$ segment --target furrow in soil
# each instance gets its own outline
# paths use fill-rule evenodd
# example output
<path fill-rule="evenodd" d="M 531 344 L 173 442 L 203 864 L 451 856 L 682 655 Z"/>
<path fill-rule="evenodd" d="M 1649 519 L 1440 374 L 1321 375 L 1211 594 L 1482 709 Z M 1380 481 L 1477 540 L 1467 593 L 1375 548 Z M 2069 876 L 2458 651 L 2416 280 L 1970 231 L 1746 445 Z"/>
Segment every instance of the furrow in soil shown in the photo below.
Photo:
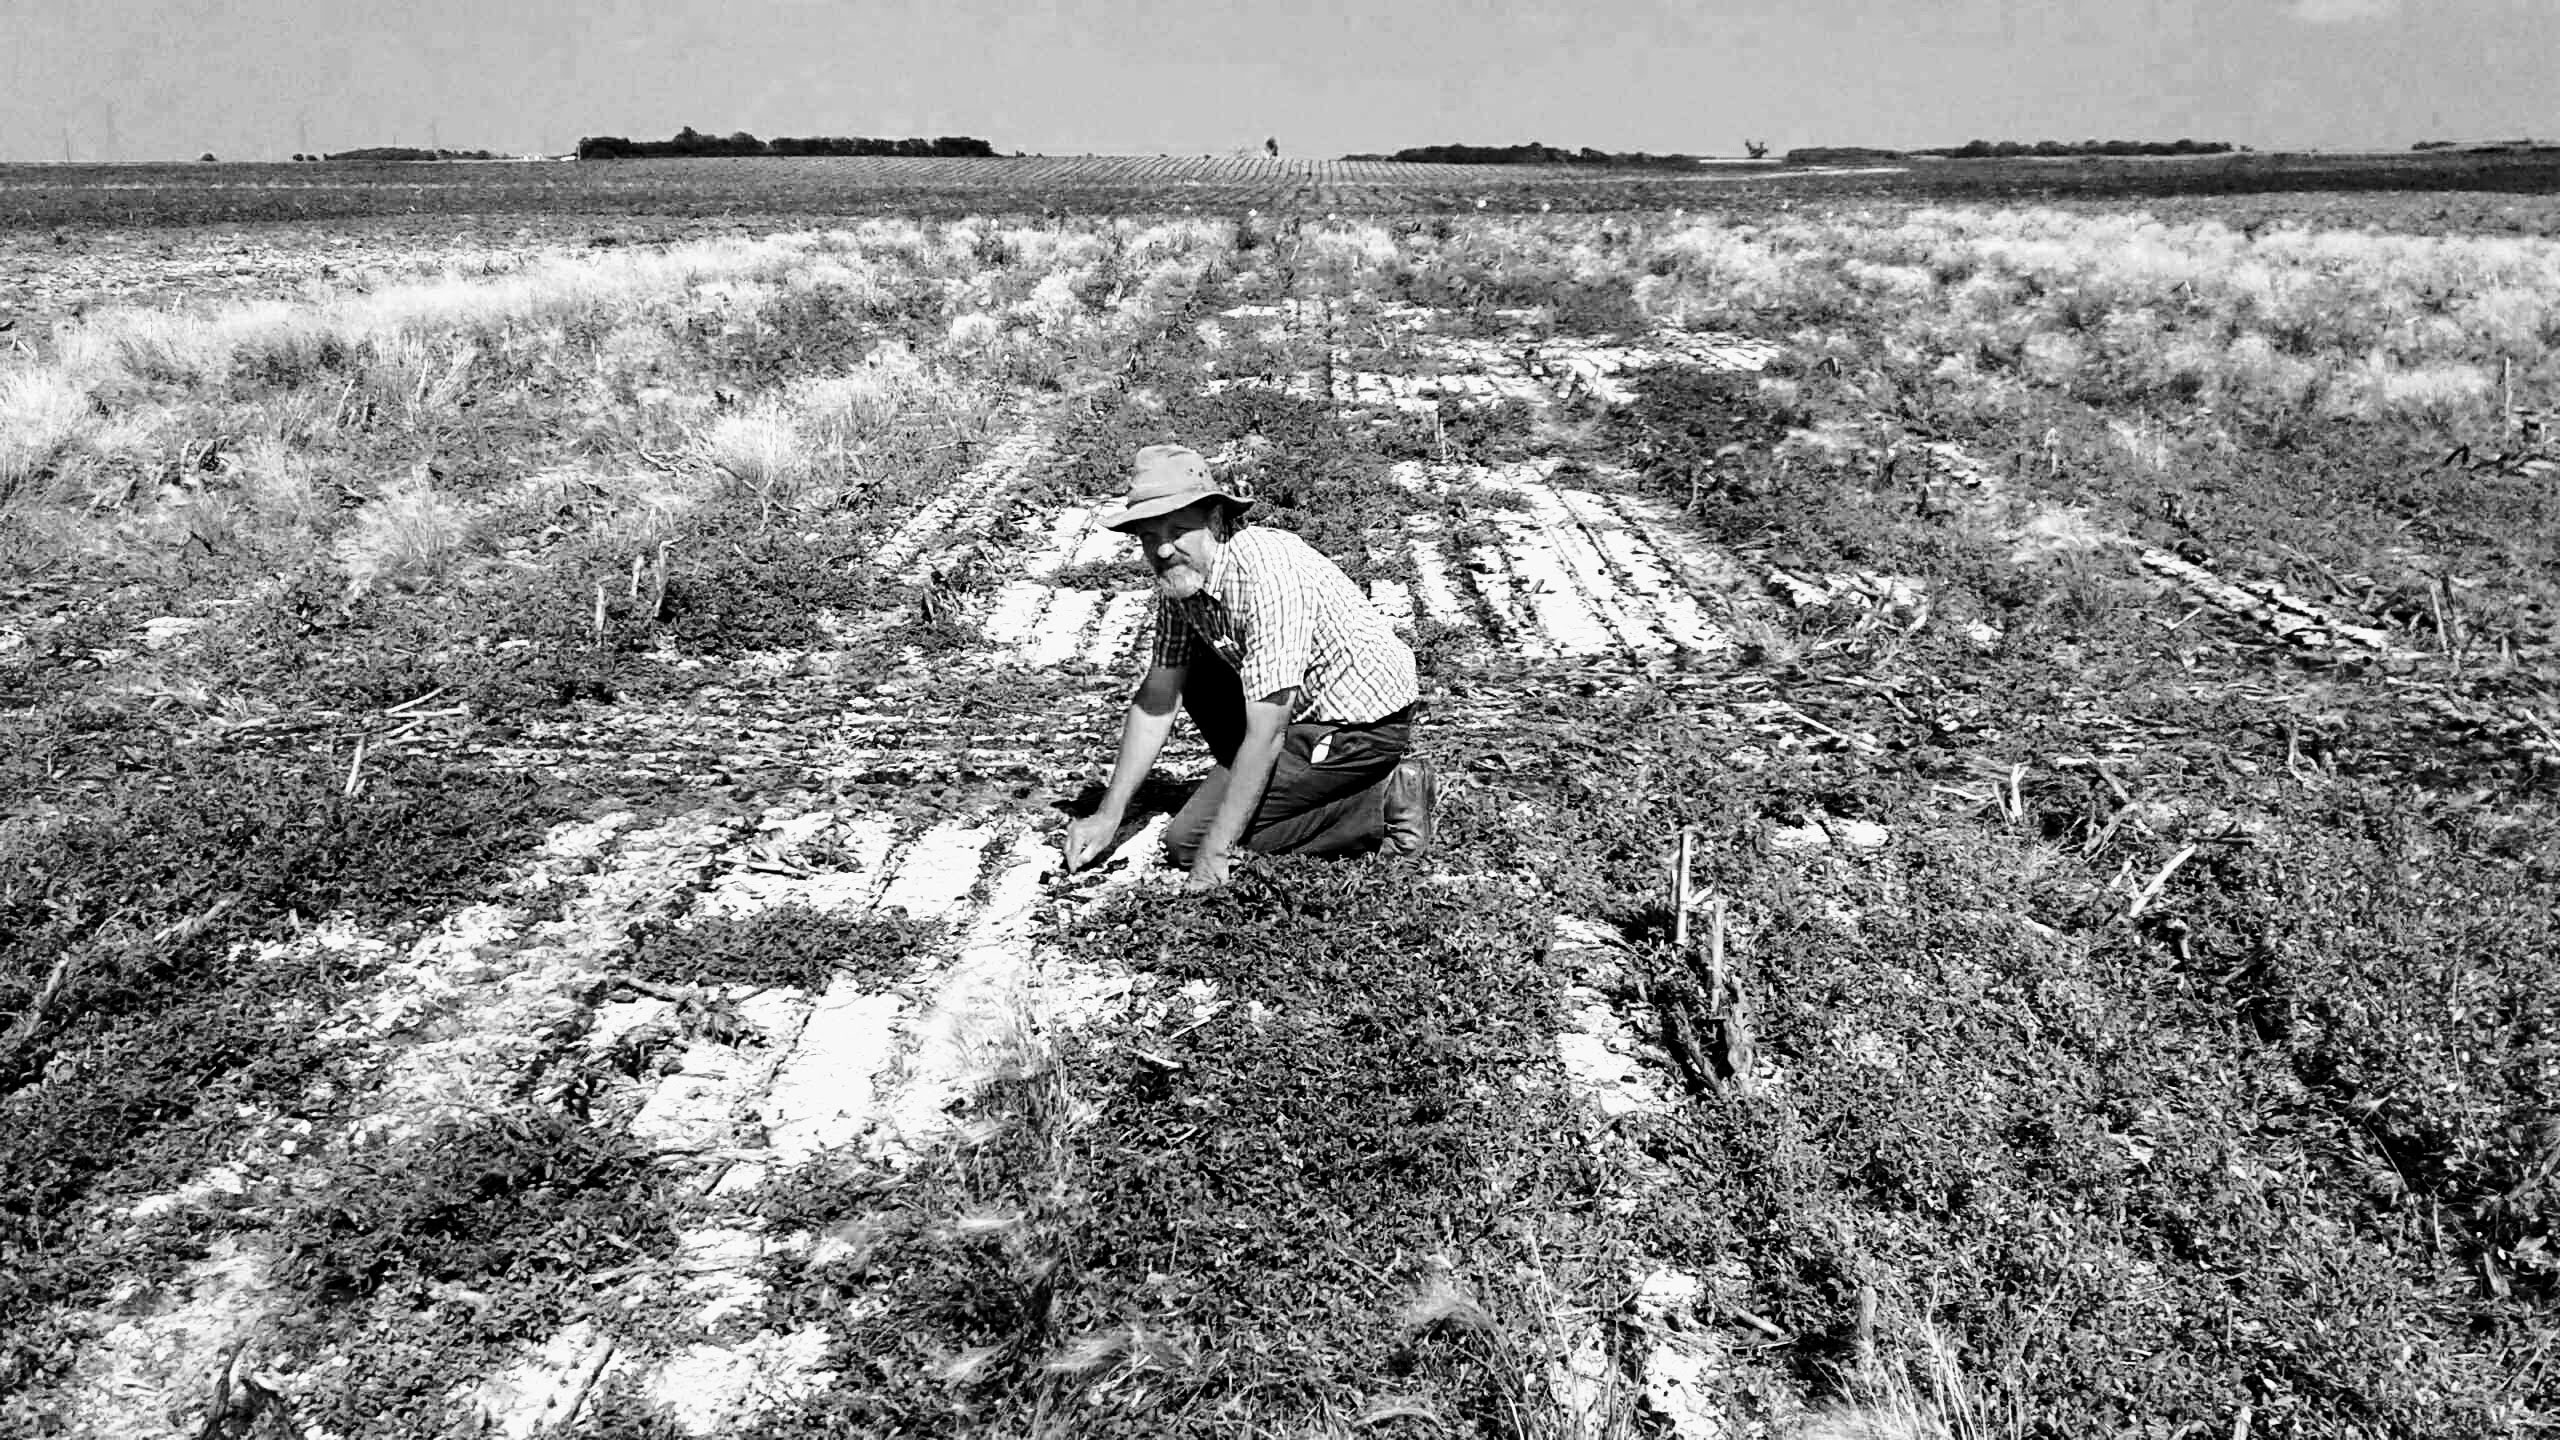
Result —
<path fill-rule="evenodd" d="M 1730 636 L 1712 622 L 1695 596 L 1685 589 L 1647 539 L 1612 508 L 1607 497 L 1585 491 L 1561 490 L 1555 492 L 1561 511 L 1596 548 L 1615 582 L 1673 647 L 1701 651 L 1720 649 L 1730 644 Z"/>
<path fill-rule="evenodd" d="M 998 498 L 1054 448 L 1047 421 L 1036 418 L 1025 421 L 999 441 L 947 490 L 896 527 L 873 554 L 874 569 L 921 582 L 930 568 L 923 560 L 952 535 L 975 533 L 992 520 Z"/>
<path fill-rule="evenodd" d="M 1654 1433 L 1719 1440 L 1729 1434 L 1727 1398 L 1739 1378 L 1730 1344 L 1716 1326 L 1718 1276 L 1693 1274 L 1638 1255 L 1625 1317 L 1594 1320 L 1586 1313 L 1557 1315 L 1558 1331 L 1574 1340 L 1553 1376 L 1556 1391 L 1589 1434 L 1617 1433 L 1635 1423 L 1626 1410 L 1643 1410 Z M 1612 1190 L 1601 1203 L 1632 1207 L 1671 1181 L 1667 1171 L 1617 1127 L 1624 1118 L 1666 1115 L 1686 1100 L 1683 1081 L 1658 1041 L 1663 1025 L 1653 1006 L 1633 998 L 1636 959 L 1621 940 L 1603 927 L 1573 916 L 1558 917 L 1551 954 L 1563 973 L 1580 977 L 1566 992 L 1557 1054 L 1569 1088 L 1602 1122 L 1585 1132 Z"/>
<path fill-rule="evenodd" d="M 696 1042 L 644 1101 L 631 1130 L 665 1161 L 685 1167 L 698 1189 L 737 1215 L 775 1175 L 824 1156 L 898 1169 L 950 1142 L 961 1105 L 1007 1067 L 1035 1050 L 1045 1029 L 1099 1017 L 1128 989 L 1121 974 L 1040 974 L 1038 936 L 1055 918 L 1044 880 L 1056 863 L 1049 843 L 1014 820 L 936 825 L 875 865 L 888 876 L 875 900 L 852 903 L 953 925 L 913 984 L 887 988 L 842 974 L 813 995 L 786 987 L 754 991 L 732 986 L 723 997 L 763 1043 Z M 478 1395 L 482 1415 L 501 1433 L 528 1435 L 555 1420 L 580 1371 L 599 1367 L 670 1407 L 688 1434 L 713 1434 L 824 1381 L 818 1330 L 720 1340 L 709 1328 L 762 1300 L 761 1263 L 784 1252 L 823 1258 L 833 1240 L 726 1217 L 682 1232 L 670 1284 L 636 1290 L 626 1303 L 706 1336 L 651 1359 L 600 1353 L 598 1341 L 576 1329 L 525 1349 L 512 1369 Z M 1124 850 L 1082 904 L 1131 884 L 1159 883 L 1161 820 Z M 778 850 L 840 843 L 837 833 L 793 816 L 764 827 Z M 664 1017 L 664 1001 L 642 999 L 599 1016 L 598 1032 L 609 1037 Z M 878 836 L 889 822 L 875 815 L 838 829 Z"/>
<path fill-rule="evenodd" d="M 1478 546 L 1470 549 L 1468 568 L 1494 630 L 1496 639 L 1526 660 L 1554 659 L 1559 653 L 1527 609 L 1505 550 L 1497 546 Z"/>
<path fill-rule="evenodd" d="M 1474 606 L 1461 595 L 1457 574 L 1448 558 L 1439 523 L 1430 517 L 1408 516 L 1406 522 L 1408 549 L 1415 576 L 1413 587 L 1423 612 L 1442 624 L 1470 628 L 1479 626 Z"/>

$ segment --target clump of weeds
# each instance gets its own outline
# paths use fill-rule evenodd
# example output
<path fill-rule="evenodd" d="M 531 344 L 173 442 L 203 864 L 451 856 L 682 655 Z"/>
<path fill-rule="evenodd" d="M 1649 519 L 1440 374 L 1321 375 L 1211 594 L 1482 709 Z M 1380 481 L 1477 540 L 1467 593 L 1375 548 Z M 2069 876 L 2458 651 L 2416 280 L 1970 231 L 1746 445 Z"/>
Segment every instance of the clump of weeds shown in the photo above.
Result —
<path fill-rule="evenodd" d="M 841 975 L 856 978 L 869 990 L 899 983 L 910 976 L 919 957 L 928 953 L 947 928 L 942 922 L 901 917 L 845 916 L 816 911 L 804 906 L 779 906 L 741 918 L 708 917 L 648 922 L 634 932 L 627 969 L 638 978 L 677 984 L 792 986 L 815 991 Z"/>
<path fill-rule="evenodd" d="M 1436 402 L 1432 412 L 1399 411 L 1388 424 L 1372 428 L 1369 442 L 1387 461 L 1420 460 L 1428 462 L 1497 465 L 1529 458 L 1535 452 L 1536 412 L 1526 400 L 1509 399 L 1487 404 L 1464 404 L 1446 399 Z"/>
<path fill-rule="evenodd" d="M 60 1359 L 42 1346 L 56 1308 L 88 1299 L 105 1277 L 81 1260 L 89 1204 L 174 1187 L 223 1152 L 237 1106 L 294 1114 L 327 1107 L 337 1055 L 312 1035 L 331 999 L 361 977 L 379 952 L 279 943 L 322 915 L 376 928 L 403 924 L 476 893 L 558 813 L 533 782 L 390 756 L 353 796 L 336 767 L 161 749 L 141 775 L 118 781 L 70 816 L 0 830 L 0 1012 L 11 1016 L 0 1058 L 0 1245 L 13 1259 L 0 1275 L 0 1313 L 13 1340 L 0 1355 L 0 1388 L 15 1388 Z"/>
<path fill-rule="evenodd" d="M 1470 1432 L 1502 1433 L 1551 1407 L 1536 1357 L 1561 1344 L 1541 1284 L 1577 1288 L 1609 1269 L 1608 1235 L 1569 1203 L 1597 1180 L 1547 1069 L 1556 995 L 1537 967 L 1539 920 L 1475 884 L 1418 888 L 1400 865 L 1259 865 L 1199 907 L 1115 901 L 1080 921 L 1066 938 L 1069 964 L 1114 966 L 1151 956 L 1135 1013 L 1070 1040 L 1053 1056 L 1029 1053 L 978 1101 L 968 1141 L 920 1182 L 832 1171 L 778 1190 L 769 1223 L 835 1230 L 850 1242 L 825 1264 L 783 1262 L 768 1324 L 822 1320 L 836 1330 L 843 1377 L 769 1433 L 815 1423 L 955 1434 L 1070 1411 L 1095 1435 L 1229 1434 L 1240 1420 L 1279 1426 L 1351 1422 L 1388 1393 Z"/>
<path fill-rule="evenodd" d="M 527 1339 L 551 1335 L 594 1307 L 596 1276 L 669 1255 L 675 1247 L 672 1181 L 629 1138 L 554 1112 L 535 1111 L 500 1116 L 331 1158 L 327 1183 L 299 1193 L 271 1227 L 279 1281 L 307 1298 L 310 1308 L 288 1318 L 276 1344 L 287 1351 L 330 1354 L 326 1366 L 295 1377 L 307 1420 L 341 1432 L 396 1427 L 403 1433 L 444 1433 L 451 1427 L 456 1375 L 492 1373 Z"/>

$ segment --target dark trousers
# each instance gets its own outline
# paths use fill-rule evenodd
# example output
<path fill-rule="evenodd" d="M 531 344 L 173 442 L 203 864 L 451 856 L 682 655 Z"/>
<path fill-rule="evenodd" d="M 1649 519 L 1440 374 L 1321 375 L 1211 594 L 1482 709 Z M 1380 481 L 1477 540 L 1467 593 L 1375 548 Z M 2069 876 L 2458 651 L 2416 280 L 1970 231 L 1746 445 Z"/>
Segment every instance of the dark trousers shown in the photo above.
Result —
<path fill-rule="evenodd" d="M 1243 837 L 1243 847 L 1258 853 L 1328 855 L 1375 849 L 1384 835 L 1383 783 L 1411 748 L 1411 707 L 1366 725 L 1305 721 L 1290 724 L 1267 785 Z M 1218 660 L 1195 652 L 1188 667 L 1182 700 L 1217 764 L 1170 823 L 1166 837 L 1168 857 L 1178 867 L 1190 866 L 1222 803 L 1245 731 L 1244 698 L 1234 669 Z"/>

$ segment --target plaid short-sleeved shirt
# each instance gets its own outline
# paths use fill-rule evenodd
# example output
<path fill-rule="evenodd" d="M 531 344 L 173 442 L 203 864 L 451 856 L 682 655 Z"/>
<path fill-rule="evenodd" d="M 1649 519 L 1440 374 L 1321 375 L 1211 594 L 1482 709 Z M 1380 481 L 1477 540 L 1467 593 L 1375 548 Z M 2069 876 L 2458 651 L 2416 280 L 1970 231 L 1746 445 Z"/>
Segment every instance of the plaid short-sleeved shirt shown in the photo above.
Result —
<path fill-rule="evenodd" d="M 1197 649 L 1206 648 L 1236 670 L 1244 696 L 1258 698 L 1292 686 L 1299 691 L 1292 719 L 1363 725 L 1403 709 L 1418 696 L 1413 654 L 1341 569 L 1292 532 L 1248 526 L 1232 536 L 1200 593 L 1180 602 L 1158 597 L 1151 663 L 1174 666 L 1190 664 Z"/>

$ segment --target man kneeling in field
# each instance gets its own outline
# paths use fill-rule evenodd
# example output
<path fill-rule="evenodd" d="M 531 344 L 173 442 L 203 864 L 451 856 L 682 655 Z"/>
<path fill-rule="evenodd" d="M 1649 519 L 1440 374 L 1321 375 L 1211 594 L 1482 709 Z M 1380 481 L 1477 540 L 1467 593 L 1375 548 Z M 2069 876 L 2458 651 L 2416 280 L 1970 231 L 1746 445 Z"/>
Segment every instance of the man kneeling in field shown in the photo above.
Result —
<path fill-rule="evenodd" d="M 1167 829 L 1167 851 L 1197 890 L 1223 883 L 1239 848 L 1267 854 L 1340 854 L 1378 848 L 1417 854 L 1431 841 L 1434 786 L 1428 763 L 1409 756 L 1416 683 L 1413 654 L 1340 568 L 1290 532 L 1249 527 L 1243 518 L 1253 502 L 1218 485 L 1198 452 L 1173 444 L 1139 450 L 1127 497 L 1103 522 L 1138 537 L 1157 582 L 1151 659 L 1124 720 L 1116 764 L 1098 812 L 1069 826 L 1063 856 L 1070 871 L 1102 859 L 1171 728 L 1177 699 L 1197 726 L 1217 763 Z"/>

